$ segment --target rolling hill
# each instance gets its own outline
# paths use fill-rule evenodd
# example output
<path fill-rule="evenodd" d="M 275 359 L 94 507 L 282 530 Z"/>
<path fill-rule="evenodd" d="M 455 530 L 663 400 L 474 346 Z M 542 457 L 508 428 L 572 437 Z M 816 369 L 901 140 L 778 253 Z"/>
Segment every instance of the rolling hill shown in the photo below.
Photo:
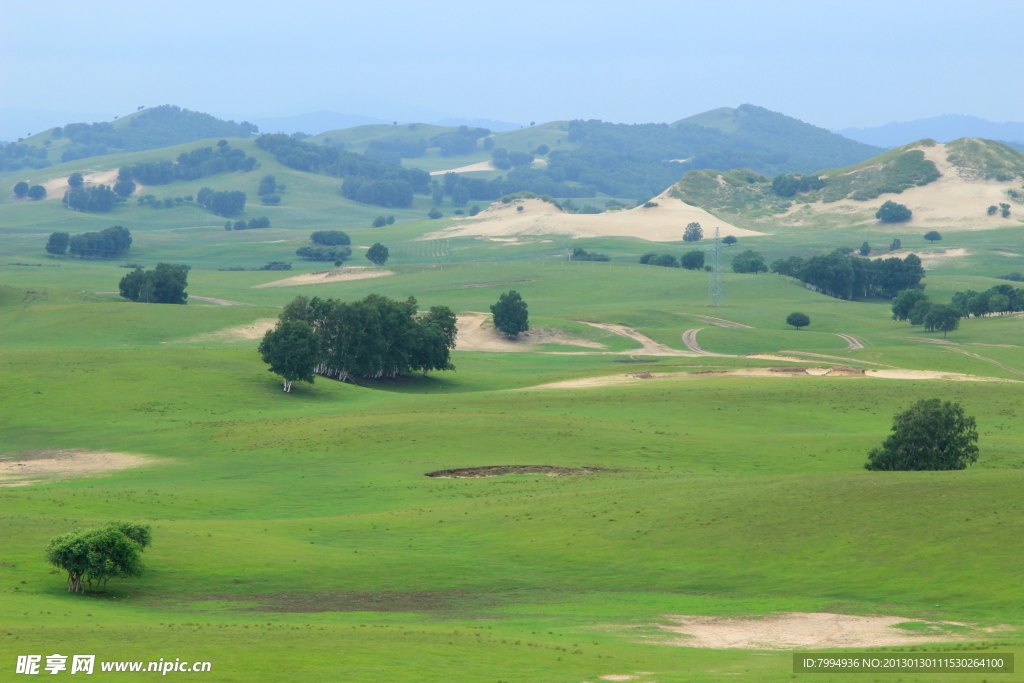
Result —
<path fill-rule="evenodd" d="M 673 188 L 672 195 L 731 222 L 752 229 L 877 225 L 874 214 L 883 202 L 893 200 L 906 205 L 915 213 L 910 221 L 898 224 L 903 231 L 909 225 L 915 229 L 974 230 L 1019 226 L 1024 216 L 1024 155 L 998 142 L 964 137 L 944 145 L 927 139 L 900 147 L 853 166 L 817 172 L 809 176 L 789 175 L 772 179 L 742 169 L 725 172 L 714 170 L 691 171 Z M 1010 205 L 1010 217 L 988 213 L 987 208 L 1001 204 Z M 788 188 L 782 180 L 792 181 Z"/>

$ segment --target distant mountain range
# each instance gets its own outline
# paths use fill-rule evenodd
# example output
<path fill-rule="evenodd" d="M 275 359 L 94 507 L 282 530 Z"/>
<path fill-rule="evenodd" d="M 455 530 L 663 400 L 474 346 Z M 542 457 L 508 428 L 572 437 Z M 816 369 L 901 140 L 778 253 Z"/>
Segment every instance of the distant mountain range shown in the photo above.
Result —
<path fill-rule="evenodd" d="M 289 134 L 301 132 L 314 136 L 329 131 L 373 124 L 393 124 L 394 120 L 387 120 L 366 116 L 325 111 L 319 111 L 300 115 L 255 118 L 251 120 L 265 133 L 282 133 Z M 445 118 L 413 121 L 399 120 L 398 123 L 425 123 L 449 127 L 463 126 L 486 128 L 493 131 L 502 132 L 522 128 L 520 124 L 487 119 L 470 119 L 450 117 Z"/>
<path fill-rule="evenodd" d="M 934 117 L 905 122 L 892 122 L 878 127 L 862 128 L 849 128 L 833 131 L 845 137 L 867 144 L 888 148 L 900 146 L 922 139 L 930 138 L 942 143 L 965 137 L 985 138 L 1014 144 L 1010 146 L 1024 152 L 1024 123 L 1010 122 L 999 123 L 972 116 L 958 115 L 943 115 Z"/>

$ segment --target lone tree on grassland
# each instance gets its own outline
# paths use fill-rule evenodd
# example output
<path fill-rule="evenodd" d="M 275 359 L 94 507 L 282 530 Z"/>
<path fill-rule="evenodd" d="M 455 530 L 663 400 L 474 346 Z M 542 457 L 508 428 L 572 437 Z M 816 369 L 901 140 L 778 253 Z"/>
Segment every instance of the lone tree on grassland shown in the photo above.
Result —
<path fill-rule="evenodd" d="M 978 460 L 976 419 L 965 415 L 962 407 L 956 402 L 943 402 L 938 399 L 919 400 L 907 410 L 894 417 L 891 435 L 886 439 L 881 448 L 872 449 L 864 469 L 884 471 L 961 470 Z"/>
<path fill-rule="evenodd" d="M 514 290 L 501 294 L 497 303 L 490 306 L 493 318 L 494 327 L 510 338 L 515 337 L 520 333 L 529 330 L 527 304 L 518 292 Z"/>
<path fill-rule="evenodd" d="M 686 226 L 683 237 L 683 240 L 687 242 L 695 242 L 700 241 L 703 237 L 703 230 L 699 223 L 700 222 L 691 222 Z"/>
<path fill-rule="evenodd" d="M 68 592 L 84 592 L 86 583 L 91 591 L 94 582 L 104 587 L 110 578 L 128 578 L 141 576 L 143 569 L 140 553 L 151 543 L 150 526 L 116 521 L 99 528 L 80 529 L 60 535 L 50 540 L 46 549 L 47 561 L 52 565 L 67 572 Z"/>
<path fill-rule="evenodd" d="M 738 242 L 738 240 L 735 236 L 731 235 L 727 235 L 722 239 L 722 243 L 729 247 L 730 247 Z"/>
<path fill-rule="evenodd" d="M 380 243 L 374 243 L 368 250 L 365 257 L 374 264 L 379 266 L 385 264 L 389 257 L 389 251 L 387 247 Z"/>
<path fill-rule="evenodd" d="M 269 364 L 269 371 L 282 377 L 285 392 L 290 393 L 294 381 L 314 382 L 314 373 L 319 357 L 320 348 L 319 337 L 309 324 L 302 320 L 283 322 L 273 329 L 267 331 L 258 349 L 263 361 Z"/>
<path fill-rule="evenodd" d="M 941 241 L 942 237 L 940 233 L 936 231 L 930 231 L 925 233 L 923 237 L 927 240 L 933 243 L 937 241 Z"/>
<path fill-rule="evenodd" d="M 883 203 L 877 211 L 875 215 L 876 219 L 888 223 L 908 221 L 912 216 L 912 211 L 906 206 L 889 200 Z"/>
<path fill-rule="evenodd" d="M 798 330 L 802 327 L 810 325 L 810 319 L 805 313 L 795 312 L 789 315 L 786 320 L 786 323 L 794 327 Z"/>

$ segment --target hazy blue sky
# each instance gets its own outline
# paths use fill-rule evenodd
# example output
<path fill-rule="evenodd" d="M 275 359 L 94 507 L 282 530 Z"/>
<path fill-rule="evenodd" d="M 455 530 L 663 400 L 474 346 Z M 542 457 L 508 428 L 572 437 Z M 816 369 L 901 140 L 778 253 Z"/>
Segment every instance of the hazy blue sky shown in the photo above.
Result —
<path fill-rule="evenodd" d="M 435 3 L 386 0 L 352 2 L 179 0 L 157 3 L 118 0 L 34 3 L 5 0 L 0 4 L 0 108 L 126 114 L 139 105 L 172 104 L 239 118 L 295 114 L 319 110 L 403 119 L 416 107 L 468 117 L 522 122 L 591 117 L 620 122 L 671 121 L 715 107 L 756 103 L 827 128 L 870 126 L 949 113 L 970 114 L 998 121 L 1023 119 L 1021 27 L 1024 23 L 1022 0 L 920 1 L 762 1 L 642 2 L 491 0 Z"/>

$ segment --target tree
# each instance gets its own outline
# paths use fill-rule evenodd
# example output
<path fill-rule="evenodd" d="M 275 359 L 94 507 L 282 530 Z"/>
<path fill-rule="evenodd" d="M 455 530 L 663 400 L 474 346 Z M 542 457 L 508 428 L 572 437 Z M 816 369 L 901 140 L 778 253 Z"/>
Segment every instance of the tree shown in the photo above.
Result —
<path fill-rule="evenodd" d="M 68 233 L 64 232 L 54 232 L 50 234 L 47 244 L 45 247 L 46 252 L 55 256 L 65 254 L 69 245 L 70 237 Z"/>
<path fill-rule="evenodd" d="M 108 185 L 100 185 L 95 187 L 84 187 L 74 188 L 64 194 L 62 201 L 70 210 L 79 211 L 103 212 L 112 210 L 119 198 Z"/>
<path fill-rule="evenodd" d="M 992 313 L 1002 313 L 1010 309 L 1010 299 L 1006 295 L 1000 294 L 994 294 L 989 297 L 988 304 L 988 310 Z"/>
<path fill-rule="evenodd" d="M 389 215 L 386 219 L 386 225 L 393 225 L 395 222 L 395 218 L 393 215 Z"/>
<path fill-rule="evenodd" d="M 68 178 L 68 185 L 73 188 L 76 187 L 80 187 L 84 184 L 84 179 L 82 173 L 76 172 L 71 174 Z"/>
<path fill-rule="evenodd" d="M 994 205 L 990 205 L 987 209 L 986 211 L 987 215 L 991 216 L 995 215 L 998 211 L 998 207 Z"/>
<path fill-rule="evenodd" d="M 114 185 L 113 190 L 115 194 L 119 197 L 125 198 L 131 196 L 137 188 L 136 183 L 130 180 L 120 180 Z"/>
<path fill-rule="evenodd" d="M 41 185 L 35 185 L 30 187 L 27 193 L 28 197 L 33 200 L 40 200 L 44 198 L 47 193 L 46 188 Z"/>
<path fill-rule="evenodd" d="M 945 339 L 948 332 L 958 329 L 960 316 L 957 310 L 951 306 L 943 304 L 932 304 L 925 315 L 924 322 L 927 331 L 942 331 Z"/>
<path fill-rule="evenodd" d="M 68 592 L 84 592 L 87 583 L 91 591 L 94 581 L 103 586 L 111 578 L 126 578 L 142 576 L 143 566 L 140 554 L 151 542 L 150 526 L 123 522 L 110 522 L 101 528 L 79 529 L 58 536 L 50 540 L 46 549 L 46 560 L 52 565 L 67 572 Z"/>
<path fill-rule="evenodd" d="M 304 321 L 282 321 L 273 329 L 267 331 L 258 349 L 263 361 L 270 365 L 269 370 L 282 378 L 285 392 L 290 393 L 294 381 L 314 382 L 314 370 L 318 362 L 320 351 L 319 335 Z"/>
<path fill-rule="evenodd" d="M 687 242 L 695 242 L 700 241 L 703 237 L 703 230 L 698 222 L 691 222 L 685 228 L 683 236 L 683 240 Z"/>
<path fill-rule="evenodd" d="M 442 217 L 443 213 L 435 207 L 428 212 L 428 217 L 432 219 L 438 219 Z"/>
<path fill-rule="evenodd" d="M 69 244 L 70 253 L 77 258 L 110 258 L 118 256 L 129 249 L 132 243 L 131 232 L 122 226 L 113 226 L 98 232 L 92 232 L 77 234 L 70 237 Z"/>
<path fill-rule="evenodd" d="M 871 252 L 871 248 L 868 242 L 866 240 L 861 246 L 858 251 L 861 256 L 869 256 Z"/>
<path fill-rule="evenodd" d="M 315 243 L 328 246 L 345 245 L 351 244 L 350 238 L 345 232 L 337 230 L 322 230 L 311 233 L 310 240 Z"/>
<path fill-rule="evenodd" d="M 389 251 L 387 247 L 380 243 L 374 243 L 368 250 L 365 257 L 375 265 L 380 266 L 385 264 L 389 257 Z"/>
<path fill-rule="evenodd" d="M 513 290 L 500 295 L 498 302 L 490 306 L 492 314 L 494 327 L 510 338 L 516 337 L 520 333 L 529 330 L 528 317 L 528 306 L 517 291 Z"/>
<path fill-rule="evenodd" d="M 735 236 L 731 235 L 726 235 L 722 240 L 723 244 L 724 244 L 728 247 L 732 246 L 738 242 L 738 240 Z"/>
<path fill-rule="evenodd" d="M 768 268 L 764 261 L 763 256 L 758 252 L 751 250 L 747 250 L 734 257 L 732 263 L 732 268 L 735 273 L 752 273 L 767 272 Z"/>
<path fill-rule="evenodd" d="M 892 242 L 889 247 L 890 251 L 895 251 L 901 249 L 902 245 L 900 238 L 894 238 Z"/>
<path fill-rule="evenodd" d="M 889 200 L 883 203 L 877 211 L 875 215 L 876 219 L 886 223 L 901 222 L 908 220 L 912 217 L 912 211 L 904 205 Z"/>
<path fill-rule="evenodd" d="M 786 324 L 793 326 L 798 330 L 802 327 L 808 326 L 810 323 L 810 319 L 805 313 L 795 312 L 789 315 L 786 320 Z"/>
<path fill-rule="evenodd" d="M 275 194 L 278 188 L 275 176 L 267 173 L 260 181 L 257 194 L 262 197 L 262 196 Z"/>
<path fill-rule="evenodd" d="M 122 297 L 135 302 L 165 304 L 186 304 L 188 296 L 186 291 L 189 266 L 164 263 L 159 263 L 155 269 L 148 271 L 138 268 L 124 276 L 119 283 L 119 292 Z"/>
<path fill-rule="evenodd" d="M 942 237 L 940 233 L 936 231 L 928 231 L 923 237 L 927 240 L 933 243 L 942 239 Z"/>
<path fill-rule="evenodd" d="M 928 296 L 920 289 L 909 289 L 901 292 L 893 299 L 892 308 L 892 319 L 898 321 L 909 320 L 911 312 L 919 302 L 928 301 Z"/>
<path fill-rule="evenodd" d="M 703 268 L 705 259 L 705 255 L 703 251 L 697 250 L 693 250 L 684 254 L 683 254 L 680 260 L 681 267 L 690 270 L 699 270 Z"/>
<path fill-rule="evenodd" d="M 961 405 L 954 402 L 943 402 L 938 399 L 919 400 L 908 409 L 894 417 L 892 433 L 884 442 L 881 448 L 871 449 L 864 469 L 882 471 L 962 470 L 978 459 L 976 419 L 966 415 Z"/>
<path fill-rule="evenodd" d="M 29 185 L 25 181 L 21 181 L 16 183 L 13 189 L 15 196 L 19 198 L 24 198 L 27 194 L 29 189 Z"/>
<path fill-rule="evenodd" d="M 372 223 L 372 227 L 376 228 L 386 226 L 386 218 L 383 216 L 377 216 Z"/>

